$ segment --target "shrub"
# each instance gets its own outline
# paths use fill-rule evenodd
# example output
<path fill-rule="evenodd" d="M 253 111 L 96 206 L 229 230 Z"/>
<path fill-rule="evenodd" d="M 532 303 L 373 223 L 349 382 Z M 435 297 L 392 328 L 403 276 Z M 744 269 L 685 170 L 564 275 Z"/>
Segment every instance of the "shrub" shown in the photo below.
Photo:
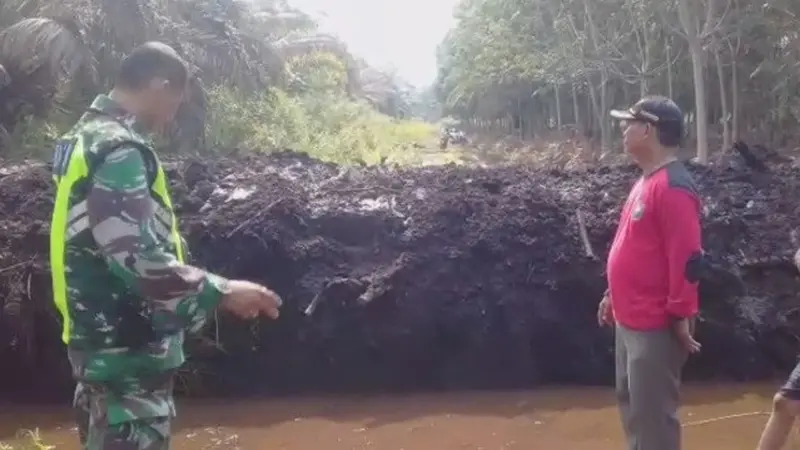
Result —
<path fill-rule="evenodd" d="M 418 121 L 396 119 L 380 114 L 366 104 L 352 101 L 339 94 L 314 92 L 291 96 L 280 90 L 274 89 L 256 96 L 246 95 L 232 88 L 217 87 L 209 91 L 209 115 L 207 119 L 207 142 L 211 148 L 229 150 L 271 151 L 277 149 L 293 149 L 323 160 L 339 163 L 363 162 L 370 165 L 381 161 L 409 164 L 424 163 L 426 155 L 423 148 L 436 148 L 436 129 L 433 125 Z"/>
<path fill-rule="evenodd" d="M 364 102 L 354 101 L 339 93 L 314 91 L 292 94 L 276 89 L 256 95 L 246 94 L 234 88 L 216 86 L 209 90 L 206 124 L 206 149 L 200 151 L 228 152 L 233 150 L 250 151 L 268 151 L 288 149 L 306 153 L 322 160 L 343 164 L 373 164 L 384 162 L 405 165 L 458 162 L 461 158 L 455 153 L 442 153 L 437 146 L 437 130 L 434 125 L 415 120 L 397 119 L 381 114 Z M 76 121 L 81 111 L 75 113 L 55 113 L 44 119 L 29 119 L 18 125 L 12 137 L 9 156 L 49 159 L 54 141 Z"/>

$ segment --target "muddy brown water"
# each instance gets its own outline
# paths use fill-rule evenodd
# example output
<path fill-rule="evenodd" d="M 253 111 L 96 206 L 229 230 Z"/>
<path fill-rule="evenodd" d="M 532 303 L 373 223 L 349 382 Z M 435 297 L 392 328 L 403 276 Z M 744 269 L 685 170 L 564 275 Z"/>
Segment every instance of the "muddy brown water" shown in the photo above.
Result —
<path fill-rule="evenodd" d="M 565 388 L 525 392 L 488 392 L 395 396 L 325 397 L 248 401 L 179 401 L 179 416 L 175 428 L 175 449 L 237 449 L 308 450 L 319 448 L 331 450 L 507 450 L 541 448 L 559 448 L 573 450 L 620 450 L 624 448 L 612 391 L 607 388 Z M 685 404 L 681 413 L 684 424 L 684 448 L 710 450 L 754 449 L 767 416 L 772 395 L 776 384 L 749 385 L 692 385 L 685 388 Z M 45 442 L 60 450 L 78 450 L 69 408 L 13 407 L 0 408 L 0 441 L 21 447 L 14 437 L 19 429 L 39 427 Z M 793 434 L 790 448 L 800 447 L 800 434 Z"/>

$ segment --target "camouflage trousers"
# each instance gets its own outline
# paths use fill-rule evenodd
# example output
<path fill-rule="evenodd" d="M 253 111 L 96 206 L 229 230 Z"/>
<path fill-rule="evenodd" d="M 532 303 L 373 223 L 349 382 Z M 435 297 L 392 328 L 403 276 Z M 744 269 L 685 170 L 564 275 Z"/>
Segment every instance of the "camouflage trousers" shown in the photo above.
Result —
<path fill-rule="evenodd" d="M 84 450 L 169 450 L 170 446 L 171 423 L 174 416 L 174 404 L 172 396 L 172 378 L 170 374 L 169 381 L 155 386 L 140 385 L 138 389 L 129 389 L 131 384 L 127 382 L 124 392 L 106 385 L 91 384 L 79 382 L 76 387 L 74 405 L 81 445 Z"/>

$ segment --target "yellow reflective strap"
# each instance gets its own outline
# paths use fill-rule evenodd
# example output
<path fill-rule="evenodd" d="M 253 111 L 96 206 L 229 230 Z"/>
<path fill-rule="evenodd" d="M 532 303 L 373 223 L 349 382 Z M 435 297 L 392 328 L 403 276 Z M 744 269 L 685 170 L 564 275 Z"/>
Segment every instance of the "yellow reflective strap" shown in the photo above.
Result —
<path fill-rule="evenodd" d="M 71 324 L 67 303 L 67 292 L 65 266 L 65 239 L 71 191 L 75 183 L 88 175 L 88 167 L 85 158 L 83 137 L 79 136 L 76 142 L 67 167 L 67 173 L 60 177 L 54 176 L 57 190 L 51 222 L 50 241 L 50 261 L 54 303 L 63 320 L 62 335 L 62 340 L 65 344 L 69 343 Z"/>
<path fill-rule="evenodd" d="M 166 180 L 166 176 L 160 163 L 156 156 L 157 170 L 152 189 L 156 195 L 158 195 L 163 203 L 170 212 L 171 220 L 171 234 L 176 250 L 176 257 L 181 264 L 185 263 L 185 258 L 184 251 L 178 225 L 178 221 L 174 211 L 172 202 L 169 193 Z"/>

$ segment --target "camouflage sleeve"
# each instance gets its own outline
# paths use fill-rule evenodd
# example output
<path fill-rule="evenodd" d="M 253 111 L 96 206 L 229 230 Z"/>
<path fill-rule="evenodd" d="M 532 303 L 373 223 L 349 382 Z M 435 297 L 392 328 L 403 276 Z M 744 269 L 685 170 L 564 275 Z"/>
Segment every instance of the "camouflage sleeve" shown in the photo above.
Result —
<path fill-rule="evenodd" d="M 149 301 L 153 311 L 153 327 L 158 334 L 172 334 L 184 329 L 195 331 L 201 328 L 205 321 L 219 303 L 226 288 L 227 280 L 198 268 L 181 263 L 165 249 L 166 239 L 157 232 L 163 231 L 164 226 L 157 226 L 156 203 L 151 199 L 145 162 L 140 150 L 132 147 L 123 147 L 109 154 L 95 173 L 87 200 L 87 210 L 92 232 L 100 250 L 108 262 L 112 271 L 126 282 L 129 287 Z"/>

